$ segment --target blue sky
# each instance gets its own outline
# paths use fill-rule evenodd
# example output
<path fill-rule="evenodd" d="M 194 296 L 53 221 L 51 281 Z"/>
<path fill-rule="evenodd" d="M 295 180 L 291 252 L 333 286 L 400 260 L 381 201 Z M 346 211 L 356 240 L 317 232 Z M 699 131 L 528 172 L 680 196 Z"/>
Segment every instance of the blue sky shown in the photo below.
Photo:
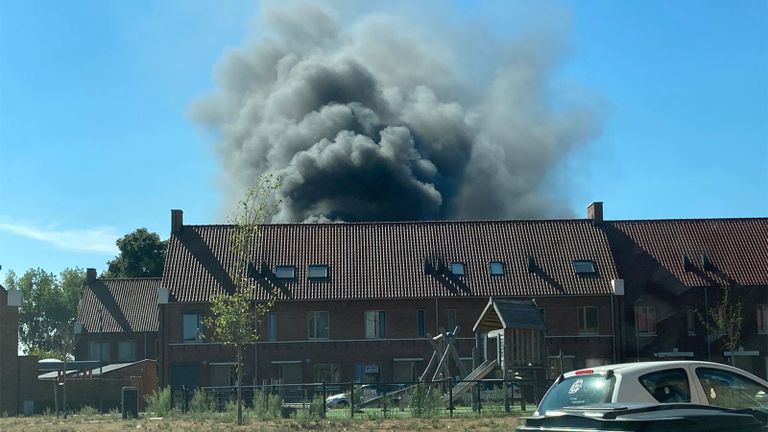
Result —
<path fill-rule="evenodd" d="M 244 1 L 186 1 L 76 2 L 0 0 L 0 278 L 10 270 L 20 273 L 33 266 L 56 272 L 70 266 L 102 268 L 115 253 L 114 239 L 142 226 L 168 237 L 171 208 L 183 208 L 187 223 L 220 223 L 219 167 L 210 140 L 187 116 L 190 103 L 213 88 L 212 69 L 228 48 L 241 46 L 251 33 L 260 5 Z M 723 2 L 702 1 L 584 2 L 430 2 L 457 27 L 479 23 L 501 39 L 515 35 L 515 23 L 531 20 L 562 28 L 568 51 L 557 70 L 553 83 L 577 83 L 582 90 L 599 94 L 607 114 L 602 136 L 568 160 L 569 206 L 579 216 L 591 200 L 604 200 L 607 219 L 625 219 L 768 216 L 768 1 Z M 369 7 L 350 1 L 337 1 L 343 15 L 361 13 Z M 435 25 L 429 14 L 415 13 L 407 18 L 424 25 Z M 407 5 L 391 9 L 412 13 Z"/>

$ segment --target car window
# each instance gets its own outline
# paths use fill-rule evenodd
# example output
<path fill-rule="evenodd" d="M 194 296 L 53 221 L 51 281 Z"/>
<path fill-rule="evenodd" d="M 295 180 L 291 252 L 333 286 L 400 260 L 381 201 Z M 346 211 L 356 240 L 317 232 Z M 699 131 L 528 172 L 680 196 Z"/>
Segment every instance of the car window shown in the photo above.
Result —
<path fill-rule="evenodd" d="M 643 388 L 660 403 L 687 402 L 691 402 L 690 386 L 686 371 L 683 369 L 670 369 L 650 373 L 640 376 L 638 379 Z"/>
<path fill-rule="evenodd" d="M 768 407 L 768 388 L 746 377 L 736 373 L 724 370 L 712 368 L 700 367 L 696 369 L 696 374 L 701 383 L 703 389 L 710 404 L 716 406 L 727 408 L 753 408 Z"/>
<path fill-rule="evenodd" d="M 538 410 L 544 413 L 551 410 L 559 409 L 568 406 L 579 406 L 584 405 L 610 402 L 616 377 L 607 378 L 603 375 L 595 374 L 593 375 L 579 375 L 567 378 L 560 382 L 553 385 L 542 400 Z"/>

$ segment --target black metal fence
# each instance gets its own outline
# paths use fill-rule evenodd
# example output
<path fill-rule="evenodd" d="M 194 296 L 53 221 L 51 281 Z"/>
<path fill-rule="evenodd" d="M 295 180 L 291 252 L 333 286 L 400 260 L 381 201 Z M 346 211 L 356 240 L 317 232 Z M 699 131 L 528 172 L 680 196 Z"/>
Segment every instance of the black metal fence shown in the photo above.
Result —
<path fill-rule="evenodd" d="M 486 379 L 482 380 L 446 380 L 424 383 L 408 382 L 360 384 L 351 382 L 335 383 L 282 384 L 243 387 L 243 398 L 246 410 L 250 410 L 253 416 L 289 417 L 304 416 L 327 418 L 398 418 L 454 416 L 500 415 L 532 412 L 552 382 L 547 380 Z M 236 398 L 236 387 L 202 387 L 195 389 L 183 387 L 172 389 L 172 406 L 183 412 L 199 410 L 207 410 L 221 412 L 234 409 Z"/>

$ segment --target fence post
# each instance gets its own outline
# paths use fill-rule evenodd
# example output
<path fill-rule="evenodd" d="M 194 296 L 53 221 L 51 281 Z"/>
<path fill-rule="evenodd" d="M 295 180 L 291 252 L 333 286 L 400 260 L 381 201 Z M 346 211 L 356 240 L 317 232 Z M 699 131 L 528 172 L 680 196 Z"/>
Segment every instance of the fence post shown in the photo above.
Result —
<path fill-rule="evenodd" d="M 476 385 L 477 405 L 477 411 L 479 415 L 481 412 L 481 404 L 482 406 L 481 397 L 481 381 L 476 381 Z"/>
<path fill-rule="evenodd" d="M 521 382 L 520 388 L 521 400 L 521 409 L 524 413 L 526 410 L 526 391 L 523 390 L 527 388 L 527 386 L 524 387 Z"/>
<path fill-rule="evenodd" d="M 505 377 L 503 381 L 504 393 L 504 405 L 505 413 L 510 413 L 510 406 L 509 389 L 509 385 L 511 385 L 511 380 L 508 386 L 508 383 L 506 377 Z"/>
<path fill-rule="evenodd" d="M 185 385 L 186 386 L 182 386 L 183 408 L 182 406 L 183 410 L 184 413 L 188 412 L 189 406 L 189 400 L 188 396 L 189 388 Z"/>
<path fill-rule="evenodd" d="M 355 418 L 355 383 L 350 381 L 349 386 L 349 409 L 352 410 L 348 413 L 350 418 Z"/>
<path fill-rule="evenodd" d="M 453 401 L 453 389 L 454 379 L 451 375 L 449 383 L 449 408 L 450 416 L 452 419 L 454 410 Z"/>
<path fill-rule="evenodd" d="M 326 391 L 326 384 L 324 380 L 322 382 L 322 417 L 325 418 L 327 414 L 326 399 L 327 398 Z"/>

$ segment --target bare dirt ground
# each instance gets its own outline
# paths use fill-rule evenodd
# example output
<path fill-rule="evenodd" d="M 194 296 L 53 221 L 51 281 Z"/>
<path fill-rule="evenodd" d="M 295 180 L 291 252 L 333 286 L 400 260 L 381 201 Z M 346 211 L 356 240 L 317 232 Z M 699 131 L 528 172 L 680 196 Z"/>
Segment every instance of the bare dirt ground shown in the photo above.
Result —
<path fill-rule="evenodd" d="M 52 417 L 20 417 L 0 418 L 0 431 L 49 432 L 152 432 L 181 431 L 185 432 L 234 431 L 333 431 L 352 432 L 419 431 L 468 432 L 473 431 L 488 432 L 513 431 L 518 419 L 513 417 L 415 419 L 337 420 L 283 420 L 263 421 L 253 420 L 243 426 L 237 426 L 231 423 L 208 419 L 196 420 L 185 418 L 122 420 L 104 416 L 71 416 L 67 419 Z"/>

